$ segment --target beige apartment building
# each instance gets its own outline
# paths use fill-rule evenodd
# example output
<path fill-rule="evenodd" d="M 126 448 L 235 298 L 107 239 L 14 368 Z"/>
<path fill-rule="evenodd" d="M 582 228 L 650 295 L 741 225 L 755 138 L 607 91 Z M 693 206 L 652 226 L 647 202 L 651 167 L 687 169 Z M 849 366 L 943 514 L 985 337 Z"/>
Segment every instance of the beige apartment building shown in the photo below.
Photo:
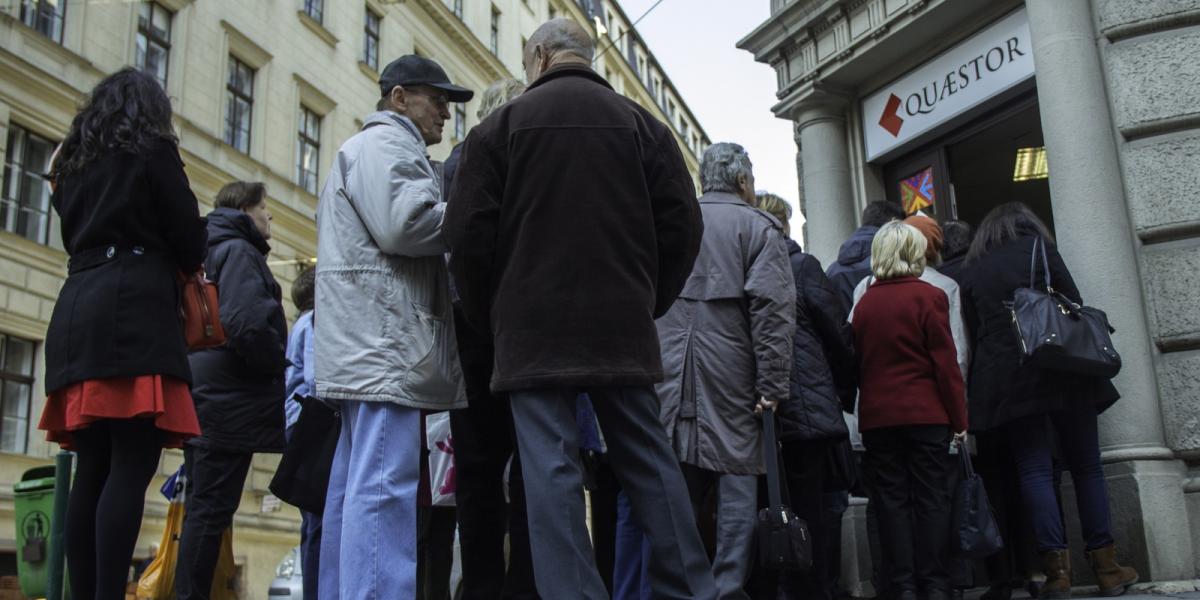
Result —
<path fill-rule="evenodd" d="M 595 66 L 620 91 L 672 124 L 690 170 L 698 172 L 698 157 L 710 141 L 619 5 L 611 0 L 179 0 L 134 1 L 0 0 L 0 149 L 4 168 L 0 191 L 0 576 L 14 574 L 16 557 L 12 486 L 31 467 L 47 464 L 56 451 L 36 428 L 44 399 L 42 345 L 54 301 L 65 276 L 67 262 L 45 175 L 52 151 L 65 134 L 81 99 L 103 76 L 129 65 L 154 73 L 173 100 L 182 155 L 194 191 L 206 213 L 219 187 L 234 179 L 266 182 L 274 220 L 271 265 L 287 293 L 300 265 L 315 256 L 315 211 L 318 192 L 337 147 L 357 131 L 378 98 L 377 73 L 393 58 L 414 52 L 442 63 L 453 81 L 479 91 L 498 78 L 522 75 L 522 46 L 539 24 L 556 15 L 574 18 L 595 31 L 601 48 Z M 251 472 L 235 522 L 235 558 L 240 570 L 242 598 L 265 598 L 278 561 L 298 542 L 299 513 L 274 501 L 266 491 L 277 457 L 260 455 Z M 136 560 L 149 557 L 161 534 L 167 506 L 154 485 L 150 489 Z M 431 149 L 435 159 L 444 158 L 476 122 L 477 98 L 469 104 L 456 106 L 443 143 Z M 164 478 L 180 466 L 181 453 L 167 452 L 159 472 Z"/>

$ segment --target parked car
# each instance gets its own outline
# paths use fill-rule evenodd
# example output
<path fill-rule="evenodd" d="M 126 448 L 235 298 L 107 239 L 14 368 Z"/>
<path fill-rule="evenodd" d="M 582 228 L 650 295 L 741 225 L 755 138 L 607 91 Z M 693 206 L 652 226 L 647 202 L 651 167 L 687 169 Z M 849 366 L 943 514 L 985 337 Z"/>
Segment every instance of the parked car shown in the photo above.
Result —
<path fill-rule="evenodd" d="M 299 547 L 297 546 L 287 552 L 276 568 L 276 577 L 269 586 L 268 600 L 303 600 L 303 569 Z"/>

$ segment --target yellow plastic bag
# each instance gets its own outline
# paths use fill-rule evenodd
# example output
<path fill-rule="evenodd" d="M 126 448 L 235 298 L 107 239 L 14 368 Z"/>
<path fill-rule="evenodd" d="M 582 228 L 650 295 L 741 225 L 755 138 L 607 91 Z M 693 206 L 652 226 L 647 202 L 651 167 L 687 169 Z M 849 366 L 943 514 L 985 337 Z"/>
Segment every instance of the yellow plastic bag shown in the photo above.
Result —
<path fill-rule="evenodd" d="M 237 600 L 239 596 L 238 591 L 238 577 L 237 568 L 233 558 L 232 541 L 232 528 L 227 528 L 223 533 L 220 553 L 214 574 L 212 587 L 210 595 L 211 600 Z"/>
<path fill-rule="evenodd" d="M 169 505 L 164 531 L 156 555 L 139 580 L 136 593 L 137 600 L 170 600 L 175 597 L 174 588 L 175 567 L 178 555 L 179 541 L 184 519 L 184 507 L 181 496 L 177 500 L 172 500 Z"/>

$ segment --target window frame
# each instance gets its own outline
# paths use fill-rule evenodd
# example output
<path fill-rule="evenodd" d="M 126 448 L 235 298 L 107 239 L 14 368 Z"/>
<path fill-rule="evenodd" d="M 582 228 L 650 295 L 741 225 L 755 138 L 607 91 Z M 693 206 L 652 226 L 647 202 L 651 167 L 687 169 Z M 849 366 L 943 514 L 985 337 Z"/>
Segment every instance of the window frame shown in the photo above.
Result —
<path fill-rule="evenodd" d="M 467 125 L 467 111 L 465 106 L 461 103 L 457 103 L 455 106 L 455 123 L 454 127 L 455 139 L 460 142 L 466 139 Z"/>
<path fill-rule="evenodd" d="M 20 21 L 24 24 L 45 36 L 59 45 L 63 45 L 67 4 L 67 0 L 18 0 L 20 4 Z M 39 16 L 50 13 L 53 17 L 50 33 L 45 31 L 41 27 Z M 49 13 L 43 9 L 47 6 L 55 6 Z"/>
<path fill-rule="evenodd" d="M 299 106 L 298 141 L 296 163 L 297 185 L 309 193 L 316 195 L 319 191 L 319 173 L 321 138 L 321 129 L 323 122 L 323 116 L 302 103 Z M 314 163 L 310 172 L 304 163 L 305 151 L 309 146 L 313 149 Z M 315 121 L 316 138 L 309 136 L 311 121 Z M 307 175 L 312 175 L 312 189 L 308 187 Z"/>
<path fill-rule="evenodd" d="M 224 141 L 241 153 L 249 155 L 253 137 L 254 87 L 256 82 L 257 70 L 231 52 L 228 56 L 228 62 L 226 82 L 226 107 Z M 231 95 L 235 101 L 244 101 L 246 105 L 245 149 L 240 148 L 236 142 L 235 131 L 232 127 L 233 116 L 229 100 Z M 239 66 L 249 73 L 249 93 L 234 87 L 234 73 L 240 71 Z"/>
<path fill-rule="evenodd" d="M 29 443 L 29 429 L 32 418 L 32 403 L 34 392 L 38 344 L 35 340 L 25 339 L 0 332 L 0 440 L 2 440 L 7 420 L 14 419 L 23 421 L 23 431 L 20 437 L 22 443 L 20 447 L 11 449 L 0 446 L 0 452 L 24 454 L 28 453 Z M 7 370 L 8 344 L 14 340 L 18 342 L 28 344 L 30 352 L 29 373 L 23 373 Z M 28 386 L 29 394 L 24 400 L 24 417 L 10 417 L 6 415 L 4 410 L 8 403 L 6 392 L 8 382 Z"/>
<path fill-rule="evenodd" d="M 0 183 L 3 187 L 0 191 L 0 231 L 4 231 L 39 244 L 48 246 L 50 242 L 51 224 L 53 215 L 49 177 L 50 159 L 58 143 L 10 121 L 6 141 L 6 153 L 3 168 L 4 178 Z M 23 200 L 26 196 L 24 185 L 26 174 L 32 174 L 42 182 L 44 210 L 23 204 Z M 42 217 L 44 225 L 36 238 L 26 235 L 21 229 L 19 225 L 22 212 L 32 212 Z M 31 137 L 34 142 L 43 142 L 50 150 L 43 167 L 37 167 L 37 171 L 27 163 Z M 8 210 L 15 211 L 13 222 L 10 229 L 8 222 Z M 19 139 L 19 148 L 13 149 L 14 138 Z M 8 191 L 15 186 L 11 198 Z"/>
<path fill-rule="evenodd" d="M 453 0 L 452 5 L 452 11 L 455 16 L 461 20 L 465 19 L 464 18 L 464 4 L 463 0 Z"/>
<path fill-rule="evenodd" d="M 302 12 L 319 24 L 324 24 L 323 18 L 324 14 L 324 0 L 303 0 L 303 5 Z"/>
<path fill-rule="evenodd" d="M 363 62 L 377 72 L 379 69 L 379 53 L 383 16 L 377 13 L 369 5 L 365 6 L 364 27 Z M 374 31 L 371 30 L 372 18 L 374 18 Z M 372 41 L 375 43 L 373 49 L 370 45 Z"/>
<path fill-rule="evenodd" d="M 135 55 L 135 66 L 141 71 L 151 75 L 158 79 L 157 73 L 153 73 L 147 70 L 147 59 L 150 46 L 155 44 L 163 48 L 165 59 L 163 70 L 163 77 L 159 82 L 166 90 L 169 77 L 171 47 L 171 39 L 173 28 L 173 20 L 175 13 L 155 0 L 144 0 L 139 8 L 138 22 L 135 43 L 142 38 L 146 40 L 145 46 L 146 50 L 141 55 L 141 65 L 136 64 L 138 59 Z M 156 37 L 153 21 L 156 11 L 160 11 L 166 14 L 167 20 L 166 39 Z M 141 7 L 150 6 L 150 16 L 144 25 L 142 20 Z"/>
<path fill-rule="evenodd" d="M 502 15 L 501 11 L 493 4 L 492 7 L 490 27 L 490 49 L 493 55 L 499 57 L 500 25 L 500 19 Z"/>

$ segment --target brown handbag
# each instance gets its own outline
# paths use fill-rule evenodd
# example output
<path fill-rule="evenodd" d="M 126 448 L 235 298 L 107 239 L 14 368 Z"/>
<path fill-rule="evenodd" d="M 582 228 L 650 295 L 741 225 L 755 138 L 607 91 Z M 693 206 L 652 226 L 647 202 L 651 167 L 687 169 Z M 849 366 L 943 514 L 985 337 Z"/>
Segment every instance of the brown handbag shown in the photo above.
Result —
<path fill-rule="evenodd" d="M 189 350 L 196 350 L 221 346 L 227 341 L 219 316 L 218 288 L 216 284 L 206 278 L 204 271 L 200 270 L 189 276 L 181 276 L 181 309 L 186 341 Z"/>

